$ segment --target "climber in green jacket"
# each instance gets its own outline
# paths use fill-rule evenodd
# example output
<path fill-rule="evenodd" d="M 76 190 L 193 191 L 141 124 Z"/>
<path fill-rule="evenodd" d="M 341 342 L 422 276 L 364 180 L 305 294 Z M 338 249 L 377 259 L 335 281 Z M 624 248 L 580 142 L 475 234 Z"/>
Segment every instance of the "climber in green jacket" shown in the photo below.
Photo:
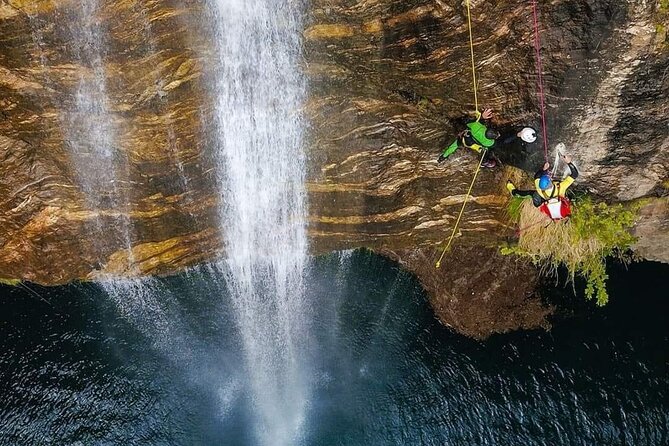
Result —
<path fill-rule="evenodd" d="M 482 149 L 485 150 L 484 158 L 482 162 L 482 166 L 490 168 L 495 167 L 497 163 L 494 156 L 490 152 L 494 147 L 497 139 L 501 135 L 497 131 L 488 127 L 486 121 L 493 117 L 493 113 L 492 109 L 485 109 L 482 114 L 477 112 L 477 119 L 467 124 L 467 129 L 460 133 L 454 142 L 447 147 L 437 159 L 440 164 L 459 148 L 464 147 L 470 148 L 480 153 Z"/>

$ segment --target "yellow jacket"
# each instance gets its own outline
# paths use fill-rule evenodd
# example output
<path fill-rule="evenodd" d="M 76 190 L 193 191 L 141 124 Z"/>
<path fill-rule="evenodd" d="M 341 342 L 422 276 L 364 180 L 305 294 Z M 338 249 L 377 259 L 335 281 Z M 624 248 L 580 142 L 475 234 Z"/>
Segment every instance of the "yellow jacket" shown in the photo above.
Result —
<path fill-rule="evenodd" d="M 568 165 L 570 169 L 570 175 L 561 181 L 553 181 L 552 183 L 553 187 L 543 191 L 539 186 L 540 178 L 544 175 L 549 175 L 549 171 L 540 170 L 535 175 L 535 191 L 532 195 L 534 206 L 539 207 L 544 202 L 557 197 L 565 197 L 567 189 L 571 186 L 579 175 L 579 173 L 576 167 L 573 163 L 569 163 Z"/>

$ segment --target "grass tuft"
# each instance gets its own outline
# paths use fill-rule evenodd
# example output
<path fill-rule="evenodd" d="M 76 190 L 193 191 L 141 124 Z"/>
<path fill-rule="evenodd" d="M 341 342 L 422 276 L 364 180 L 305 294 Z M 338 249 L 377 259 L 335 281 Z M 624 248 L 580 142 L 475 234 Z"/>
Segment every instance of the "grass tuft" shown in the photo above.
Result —
<path fill-rule="evenodd" d="M 12 279 L 0 278 L 0 284 L 5 285 L 12 286 L 16 286 L 21 284 L 23 282 L 19 279 Z"/>
<path fill-rule="evenodd" d="M 588 197 L 584 197 L 572 206 L 572 217 L 558 222 L 553 222 L 536 208 L 529 199 L 523 200 L 519 204 L 512 200 L 508 209 L 509 216 L 513 221 L 513 216 L 519 214 L 518 222 L 520 230 L 520 235 L 517 245 L 502 247 L 501 252 L 506 255 L 516 255 L 528 258 L 546 274 L 555 273 L 559 266 L 564 265 L 569 272 L 572 282 L 577 274 L 586 280 L 585 294 L 587 299 L 596 299 L 598 305 L 605 305 L 609 298 L 606 288 L 606 257 L 615 257 L 622 260 L 629 260 L 629 249 L 636 240 L 630 231 L 636 219 L 638 206 L 627 208 L 620 204 L 610 206 L 605 203 L 595 203 Z"/>
<path fill-rule="evenodd" d="M 513 196 L 507 206 L 506 213 L 508 218 L 510 222 L 515 223 L 519 223 L 521 218 L 521 214 L 523 206 L 526 201 L 523 197 L 519 197 Z"/>

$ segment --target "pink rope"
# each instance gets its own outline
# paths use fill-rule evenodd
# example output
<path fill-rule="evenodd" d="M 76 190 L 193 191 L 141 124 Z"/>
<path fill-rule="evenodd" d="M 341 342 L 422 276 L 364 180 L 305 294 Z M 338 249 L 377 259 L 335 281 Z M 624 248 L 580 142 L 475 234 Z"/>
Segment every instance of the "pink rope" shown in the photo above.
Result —
<path fill-rule="evenodd" d="M 548 162 L 548 144 L 545 111 L 545 99 L 542 74 L 541 47 L 539 31 L 537 7 L 537 1 L 533 0 L 534 33 L 536 66 L 538 77 L 538 93 L 540 104 L 542 124 L 542 129 L 544 145 L 544 151 L 545 161 Z"/>

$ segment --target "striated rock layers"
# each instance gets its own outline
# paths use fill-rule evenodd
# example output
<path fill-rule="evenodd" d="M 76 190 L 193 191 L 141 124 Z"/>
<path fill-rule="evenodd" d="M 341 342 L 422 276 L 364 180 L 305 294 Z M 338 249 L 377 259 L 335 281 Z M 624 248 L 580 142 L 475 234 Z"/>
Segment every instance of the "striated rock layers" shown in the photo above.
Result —
<path fill-rule="evenodd" d="M 129 275 L 165 273 L 221 255 L 218 211 L 224 202 L 213 176 L 216 127 L 212 86 L 214 55 L 206 3 L 192 0 L 101 0 L 82 3 L 69 0 L 0 0 L 0 278 L 19 278 L 52 285 L 104 273 Z M 310 234 L 314 253 L 363 246 L 390 253 L 415 272 L 435 297 L 434 305 L 442 319 L 457 329 L 473 334 L 541 325 L 547 309 L 537 306 L 530 316 L 517 304 L 518 324 L 507 324 L 499 314 L 479 318 L 494 321 L 487 329 L 459 324 L 457 316 L 448 321 L 448 301 L 466 313 L 467 286 L 443 287 L 479 263 L 484 271 L 493 263 L 505 271 L 513 269 L 516 282 L 533 283 L 536 273 L 497 256 L 492 248 L 515 231 L 504 219 L 505 181 L 515 166 L 531 172 L 545 160 L 542 145 L 509 144 L 497 152 L 506 167 L 482 171 L 464 216 L 449 271 L 435 275 L 430 266 L 440 243 L 452 228 L 477 162 L 475 154 L 461 150 L 441 165 L 435 162 L 439 152 L 463 125 L 473 104 L 465 6 L 460 0 L 312 0 L 305 26 L 304 43 L 310 95 L 306 110 L 310 122 L 309 173 Z M 561 0 L 539 3 L 550 149 L 564 140 L 582 171 L 581 186 L 611 202 L 646 198 L 638 230 L 640 254 L 668 262 L 669 210 L 666 204 L 669 139 L 669 46 L 666 32 L 669 14 L 666 2 L 634 0 Z M 471 2 L 480 102 L 498 111 L 493 123 L 506 135 L 527 124 L 539 128 L 531 1 Z M 505 285 L 492 290 L 479 290 L 483 299 L 504 299 L 515 287 Z M 103 145 L 89 135 L 102 130 L 109 140 Z M 97 165 L 92 153 L 99 153 L 106 165 Z M 457 262 L 460 255 L 479 262 Z M 527 286 L 515 291 L 525 299 Z"/>
<path fill-rule="evenodd" d="M 416 274 L 432 297 L 432 305 L 443 323 L 477 338 L 491 333 L 543 325 L 548 310 L 532 296 L 537 272 L 528 266 L 498 255 L 494 247 L 505 237 L 514 235 L 504 220 L 504 182 L 511 174 L 510 170 L 483 171 L 473 191 L 473 201 L 467 208 L 455 247 L 438 271 L 433 265 L 439 253 L 434 244 L 449 235 L 476 164 L 474 153 L 458 152 L 443 165 L 435 163 L 437 154 L 463 126 L 466 111 L 473 109 L 466 10 L 462 1 L 334 2 L 325 0 L 312 2 L 312 21 L 305 33 L 313 95 L 310 108 L 314 130 L 313 158 L 321 169 L 313 172 L 312 199 L 319 207 L 313 224 L 317 244 L 330 248 L 362 244 L 386 252 Z M 555 143 L 565 142 L 581 170 L 580 185 L 608 201 L 624 201 L 647 197 L 638 227 L 638 252 L 648 258 L 669 261 L 666 248 L 668 211 L 666 205 L 667 183 L 669 128 L 669 48 L 665 29 L 669 12 L 660 2 L 614 1 L 540 1 L 542 49 L 546 93 L 549 158 L 553 161 Z M 493 123 L 507 136 L 527 124 L 540 128 L 533 40 L 532 2 L 471 2 L 479 100 L 499 112 Z M 501 161 L 533 173 L 545 160 L 541 142 L 525 147 L 515 143 L 499 149 Z"/>
<path fill-rule="evenodd" d="M 0 277 L 21 278 L 43 283 L 63 283 L 102 270 L 113 273 L 165 272 L 210 258 L 219 248 L 216 218 L 218 200 L 211 175 L 210 113 L 212 108 L 203 73 L 203 60 L 211 59 L 204 30 L 197 32 L 202 12 L 195 3 L 144 1 L 85 2 L 92 10 L 74 1 L 8 1 L 0 5 L 0 153 L 2 157 L 0 180 Z M 105 140 L 111 140 L 112 156 L 93 156 Z M 87 135 L 106 125 L 105 134 L 92 139 Z M 115 171 L 103 183 L 94 176 L 105 177 L 107 169 Z"/>

